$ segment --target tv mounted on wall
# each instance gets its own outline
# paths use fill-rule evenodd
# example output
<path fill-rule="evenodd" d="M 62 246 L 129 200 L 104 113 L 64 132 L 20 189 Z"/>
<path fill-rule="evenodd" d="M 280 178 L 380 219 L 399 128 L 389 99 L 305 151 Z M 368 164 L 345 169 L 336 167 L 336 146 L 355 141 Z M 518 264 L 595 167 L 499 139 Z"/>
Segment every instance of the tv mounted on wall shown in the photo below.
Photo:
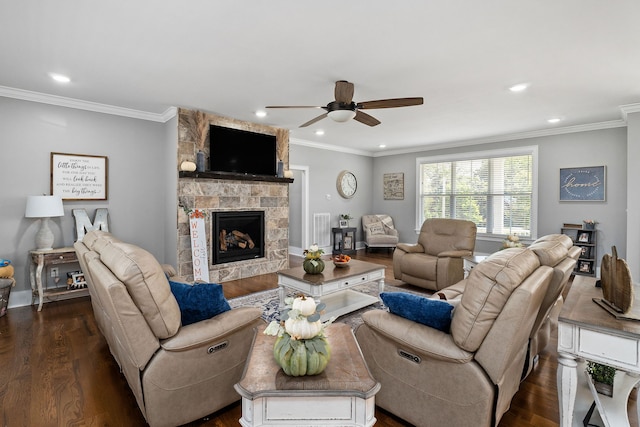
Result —
<path fill-rule="evenodd" d="M 210 125 L 210 170 L 216 172 L 222 172 L 255 175 L 276 176 L 276 136 L 214 125 Z"/>

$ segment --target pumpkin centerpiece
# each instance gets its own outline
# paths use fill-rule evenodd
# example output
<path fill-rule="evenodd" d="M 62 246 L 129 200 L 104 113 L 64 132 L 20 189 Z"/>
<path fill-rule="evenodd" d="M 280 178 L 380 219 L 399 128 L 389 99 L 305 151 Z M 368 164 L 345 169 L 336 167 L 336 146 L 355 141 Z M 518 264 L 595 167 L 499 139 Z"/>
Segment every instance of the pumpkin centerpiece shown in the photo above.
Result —
<path fill-rule="evenodd" d="M 307 273 L 312 274 L 319 274 L 324 270 L 325 266 L 324 261 L 320 258 L 324 253 L 323 249 L 319 248 L 317 244 L 309 246 L 309 249 L 304 250 L 305 259 L 303 262 L 303 268 Z"/>
<path fill-rule="evenodd" d="M 292 376 L 315 375 L 320 374 L 326 367 L 330 358 L 330 348 L 323 330 L 336 319 L 332 318 L 323 324 L 320 320 L 320 313 L 325 307 L 324 303 L 316 303 L 313 298 L 300 295 L 294 298 L 290 297 L 285 299 L 286 307 L 281 313 L 282 321 L 272 321 L 265 330 L 265 334 L 278 336 L 274 345 L 274 357 L 276 361 L 286 374 Z"/>

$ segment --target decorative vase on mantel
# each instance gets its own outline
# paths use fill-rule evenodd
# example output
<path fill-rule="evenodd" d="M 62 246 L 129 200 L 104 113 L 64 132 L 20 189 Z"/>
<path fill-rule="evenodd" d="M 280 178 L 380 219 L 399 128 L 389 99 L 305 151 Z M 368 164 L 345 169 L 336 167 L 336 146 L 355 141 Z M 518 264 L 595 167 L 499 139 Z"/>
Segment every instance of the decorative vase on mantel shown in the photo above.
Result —
<path fill-rule="evenodd" d="M 318 274 L 322 273 L 325 267 L 324 261 L 320 258 L 312 258 L 310 259 L 305 259 L 303 262 L 303 267 L 304 271 L 310 274 Z"/>

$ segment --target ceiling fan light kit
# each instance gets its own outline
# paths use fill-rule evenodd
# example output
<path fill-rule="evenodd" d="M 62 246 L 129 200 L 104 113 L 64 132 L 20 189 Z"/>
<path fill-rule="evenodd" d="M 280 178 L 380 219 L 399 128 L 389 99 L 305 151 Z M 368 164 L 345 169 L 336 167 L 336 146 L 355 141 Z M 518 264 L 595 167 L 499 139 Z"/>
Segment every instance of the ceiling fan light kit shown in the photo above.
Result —
<path fill-rule="evenodd" d="M 337 122 L 346 122 L 352 119 L 356 116 L 356 112 L 353 110 L 335 110 L 329 112 L 328 115 L 331 119 Z"/>
<path fill-rule="evenodd" d="M 360 111 L 364 109 L 395 108 L 399 107 L 423 105 L 423 97 L 399 98 L 370 101 L 357 103 L 353 102 L 354 84 L 344 80 L 340 80 L 335 82 L 335 88 L 334 92 L 335 100 L 329 103 L 325 106 L 267 106 L 264 108 L 320 108 L 328 111 L 301 125 L 300 127 L 306 127 L 328 117 L 337 122 L 346 122 L 352 119 L 369 126 L 375 126 L 382 123 L 372 116 Z"/>

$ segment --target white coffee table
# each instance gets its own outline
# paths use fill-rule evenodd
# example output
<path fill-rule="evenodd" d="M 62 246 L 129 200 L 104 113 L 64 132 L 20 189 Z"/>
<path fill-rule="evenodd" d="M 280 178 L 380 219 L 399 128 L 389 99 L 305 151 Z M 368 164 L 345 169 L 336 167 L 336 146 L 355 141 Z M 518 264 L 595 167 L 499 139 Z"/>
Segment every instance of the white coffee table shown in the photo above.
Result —
<path fill-rule="evenodd" d="M 286 294 L 286 288 L 292 289 L 327 304 L 321 319 L 323 322 L 333 316 L 337 317 L 378 302 L 379 298 L 359 292 L 350 288 L 359 285 L 376 281 L 378 285 L 378 294 L 384 291 L 385 266 L 377 264 L 352 259 L 347 267 L 336 267 L 331 260 L 325 261 L 325 270 L 319 274 L 307 274 L 301 266 L 283 270 L 277 272 L 278 280 L 280 308 L 283 308 Z"/>

